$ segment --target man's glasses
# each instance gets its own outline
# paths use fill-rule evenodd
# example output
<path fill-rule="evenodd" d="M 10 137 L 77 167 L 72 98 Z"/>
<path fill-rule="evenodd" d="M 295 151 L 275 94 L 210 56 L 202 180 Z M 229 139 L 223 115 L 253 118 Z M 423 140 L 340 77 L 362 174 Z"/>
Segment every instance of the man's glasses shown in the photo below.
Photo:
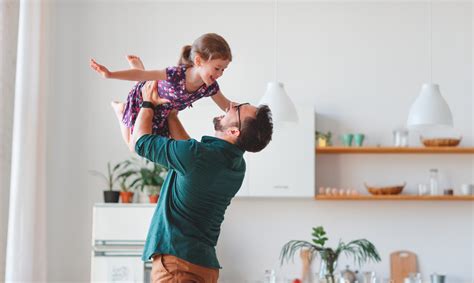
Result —
<path fill-rule="evenodd" d="M 240 103 L 242 104 L 238 104 L 233 106 L 236 110 L 238 115 L 238 128 L 240 132 L 241 130 L 241 124 L 240 111 L 240 107 L 245 106 L 243 105 L 248 105 L 251 103 Z"/>

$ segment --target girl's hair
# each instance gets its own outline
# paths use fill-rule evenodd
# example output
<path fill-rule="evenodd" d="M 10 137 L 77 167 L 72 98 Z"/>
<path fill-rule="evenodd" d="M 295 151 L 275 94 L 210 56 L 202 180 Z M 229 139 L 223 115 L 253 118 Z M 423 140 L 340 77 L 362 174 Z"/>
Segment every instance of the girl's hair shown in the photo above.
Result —
<path fill-rule="evenodd" d="M 187 45 L 182 48 L 181 56 L 178 63 L 180 65 L 184 64 L 185 65 L 190 66 L 194 65 L 194 59 L 197 54 L 205 61 L 215 59 L 219 59 L 232 61 L 232 56 L 230 48 L 228 44 L 224 38 L 217 34 L 213 33 L 208 33 L 201 36 L 194 41 L 192 45 Z"/>

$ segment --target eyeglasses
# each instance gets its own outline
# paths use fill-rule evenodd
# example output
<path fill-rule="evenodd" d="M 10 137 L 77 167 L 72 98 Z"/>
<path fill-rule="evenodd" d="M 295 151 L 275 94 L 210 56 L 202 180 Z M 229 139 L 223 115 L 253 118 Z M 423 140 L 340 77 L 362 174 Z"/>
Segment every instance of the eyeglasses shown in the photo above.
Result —
<path fill-rule="evenodd" d="M 233 106 L 236 110 L 238 115 L 238 128 L 240 132 L 241 130 L 241 124 L 240 111 L 240 107 L 245 106 L 243 105 L 248 105 L 251 103 L 240 103 L 242 104 L 238 104 Z"/>

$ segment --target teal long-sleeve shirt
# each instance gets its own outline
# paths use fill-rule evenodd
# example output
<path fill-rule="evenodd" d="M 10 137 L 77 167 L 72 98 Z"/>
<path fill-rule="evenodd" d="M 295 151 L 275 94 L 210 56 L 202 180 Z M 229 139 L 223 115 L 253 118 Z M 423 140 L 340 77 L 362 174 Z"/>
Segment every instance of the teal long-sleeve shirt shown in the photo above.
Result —
<path fill-rule="evenodd" d="M 217 258 L 215 249 L 226 209 L 241 186 L 245 175 L 246 166 L 243 156 L 244 152 L 233 144 L 219 138 L 204 136 L 200 142 L 193 139 L 178 141 L 155 135 L 144 135 L 137 141 L 135 149 L 139 155 L 168 168 L 169 172 L 163 184 L 158 203 L 151 222 L 142 258 L 145 262 L 155 254 L 169 254 L 201 266 L 213 268 L 221 268 Z"/>

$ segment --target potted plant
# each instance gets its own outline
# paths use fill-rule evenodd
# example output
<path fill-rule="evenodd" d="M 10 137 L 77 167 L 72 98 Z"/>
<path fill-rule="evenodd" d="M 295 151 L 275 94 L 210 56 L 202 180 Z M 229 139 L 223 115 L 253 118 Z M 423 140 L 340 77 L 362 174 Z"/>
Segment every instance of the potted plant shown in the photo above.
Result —
<path fill-rule="evenodd" d="M 119 192 L 113 190 L 114 185 L 117 181 L 119 177 L 119 172 L 120 168 L 122 165 L 122 163 L 117 163 L 112 169 L 110 162 L 108 162 L 107 165 L 107 174 L 94 170 L 89 171 L 92 175 L 97 176 L 101 178 L 106 182 L 107 186 L 107 190 L 104 190 L 104 202 L 109 203 L 117 203 L 119 199 Z"/>
<path fill-rule="evenodd" d="M 148 191 L 150 203 L 157 203 L 159 197 L 160 189 L 161 191 L 161 186 L 150 186 L 149 188 L 148 186 Z"/>
<path fill-rule="evenodd" d="M 332 138 L 332 134 L 329 130 L 327 133 L 319 132 L 321 131 L 316 131 L 316 133 L 315 133 L 318 146 L 321 147 L 331 146 L 332 145 L 331 136 Z"/>
<path fill-rule="evenodd" d="M 118 182 L 119 180 L 121 190 L 120 191 L 120 197 L 122 201 L 122 203 L 132 203 L 133 199 L 134 191 L 133 193 L 134 188 L 131 186 L 127 184 L 127 179 L 133 174 L 121 174 L 118 179 Z"/>
<path fill-rule="evenodd" d="M 134 158 L 133 157 L 132 161 L 127 161 L 126 166 L 130 169 L 122 174 L 128 174 L 135 177 L 131 182 L 130 188 L 138 188 L 141 192 L 147 191 L 150 197 L 150 203 L 156 203 L 158 198 L 161 187 L 164 181 L 164 177 L 167 172 L 166 168 L 158 164 L 149 161 L 145 159 L 141 160 Z"/>
<path fill-rule="evenodd" d="M 334 274 L 339 256 L 343 253 L 347 256 L 352 256 L 359 266 L 363 263 L 370 261 L 378 262 L 381 261 L 380 256 L 374 245 L 366 239 L 362 239 L 354 240 L 346 244 L 340 240 L 336 249 L 324 246 L 328 239 L 323 227 L 320 226 L 313 229 L 312 237 L 313 235 L 312 243 L 305 241 L 295 240 L 290 241 L 283 246 L 280 255 L 281 264 L 293 258 L 296 251 L 300 249 L 307 249 L 312 257 L 320 255 L 321 261 L 321 268 L 319 273 L 319 277 L 329 283 L 335 283 Z"/>

